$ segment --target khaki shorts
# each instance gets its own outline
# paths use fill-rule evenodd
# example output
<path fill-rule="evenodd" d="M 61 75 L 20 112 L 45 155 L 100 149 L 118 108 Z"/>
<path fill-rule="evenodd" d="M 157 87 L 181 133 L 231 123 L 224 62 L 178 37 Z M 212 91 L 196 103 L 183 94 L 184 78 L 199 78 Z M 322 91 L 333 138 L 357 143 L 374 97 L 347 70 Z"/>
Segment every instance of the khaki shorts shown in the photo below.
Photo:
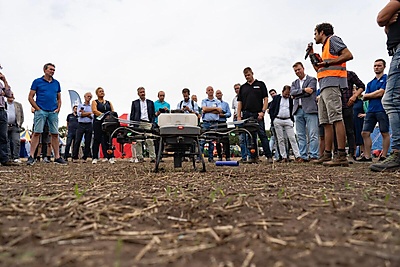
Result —
<path fill-rule="evenodd" d="M 318 101 L 318 108 L 319 124 L 332 124 L 337 121 L 341 121 L 343 119 L 342 114 L 342 110 L 341 91 L 339 87 L 326 87 L 321 91 L 319 100 Z"/>

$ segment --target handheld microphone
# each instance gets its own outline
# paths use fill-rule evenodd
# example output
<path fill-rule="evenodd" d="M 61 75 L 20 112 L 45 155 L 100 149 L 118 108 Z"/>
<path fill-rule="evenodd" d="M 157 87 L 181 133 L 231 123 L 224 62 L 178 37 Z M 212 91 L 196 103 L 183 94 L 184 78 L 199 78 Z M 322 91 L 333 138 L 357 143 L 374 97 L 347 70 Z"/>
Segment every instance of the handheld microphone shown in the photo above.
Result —
<path fill-rule="evenodd" d="M 305 61 L 309 55 L 311 50 L 313 46 L 313 44 L 314 43 L 310 42 L 307 47 L 305 58 Z"/>

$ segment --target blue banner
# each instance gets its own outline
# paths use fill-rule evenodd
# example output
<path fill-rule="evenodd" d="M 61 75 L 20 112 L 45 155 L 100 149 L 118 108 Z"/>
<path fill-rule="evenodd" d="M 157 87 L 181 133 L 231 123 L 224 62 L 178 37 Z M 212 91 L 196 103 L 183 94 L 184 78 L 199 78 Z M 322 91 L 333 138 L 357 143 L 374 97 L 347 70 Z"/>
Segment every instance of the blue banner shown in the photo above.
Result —
<path fill-rule="evenodd" d="M 75 105 L 77 106 L 82 103 L 79 95 L 76 91 L 72 90 L 68 90 L 70 96 L 71 106 L 71 110 Z"/>

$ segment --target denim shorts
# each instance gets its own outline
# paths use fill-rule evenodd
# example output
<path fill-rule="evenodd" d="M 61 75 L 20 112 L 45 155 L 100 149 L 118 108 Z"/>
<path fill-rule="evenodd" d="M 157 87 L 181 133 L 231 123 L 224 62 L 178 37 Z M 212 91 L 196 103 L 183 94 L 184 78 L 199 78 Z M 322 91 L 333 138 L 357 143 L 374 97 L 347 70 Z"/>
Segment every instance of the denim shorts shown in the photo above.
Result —
<path fill-rule="evenodd" d="M 43 133 L 44 126 L 47 120 L 49 127 L 49 132 L 52 134 L 58 134 L 58 113 L 52 111 L 36 110 L 34 113 L 34 127 L 33 132 L 38 133 Z"/>
<path fill-rule="evenodd" d="M 364 117 L 364 122 L 362 131 L 365 132 L 373 132 L 374 129 L 377 122 L 379 123 L 379 128 L 381 133 L 385 133 L 389 132 L 389 120 L 388 116 L 385 112 L 381 111 L 383 112 L 367 112 L 365 119 Z"/>

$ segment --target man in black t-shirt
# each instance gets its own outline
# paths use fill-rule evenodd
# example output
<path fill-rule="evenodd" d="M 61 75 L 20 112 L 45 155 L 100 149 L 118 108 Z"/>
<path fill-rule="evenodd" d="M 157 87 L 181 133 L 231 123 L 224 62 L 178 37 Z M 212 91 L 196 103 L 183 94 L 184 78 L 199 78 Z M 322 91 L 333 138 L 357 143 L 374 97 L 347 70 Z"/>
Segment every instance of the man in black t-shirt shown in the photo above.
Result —
<path fill-rule="evenodd" d="M 250 67 L 246 67 L 243 72 L 247 82 L 243 84 L 240 88 L 238 98 L 238 108 L 237 112 L 238 120 L 250 118 L 254 118 L 258 121 L 259 127 L 258 131 L 252 133 L 253 140 L 257 145 L 257 134 L 259 135 L 265 155 L 269 163 L 273 163 L 271 150 L 270 152 L 268 139 L 266 135 L 264 118 L 266 111 L 268 107 L 268 92 L 265 83 L 261 81 L 254 79 L 252 71 Z M 250 163 L 258 163 L 258 151 L 250 153 Z"/>
<path fill-rule="evenodd" d="M 66 120 L 67 122 L 67 138 L 64 156 L 64 159 L 67 161 L 71 154 L 70 151 L 71 143 L 72 145 L 75 141 L 76 137 L 76 133 L 78 126 L 78 124 L 77 105 L 73 106 L 73 113 L 72 113 L 68 115 Z"/>
<path fill-rule="evenodd" d="M 400 73 L 399 69 L 400 63 L 400 20 L 399 16 L 400 8 L 400 0 L 392 0 L 379 12 L 377 19 L 379 26 L 384 27 L 388 37 L 387 42 L 387 47 L 390 56 L 393 56 L 390 66 L 389 72 L 387 77 L 387 81 L 385 93 L 382 99 L 383 106 L 389 118 L 389 122 L 392 130 L 392 153 L 387 159 L 381 162 L 371 165 L 370 168 L 373 171 L 377 171 L 381 172 L 388 171 L 395 171 L 400 169 L 400 90 Z"/>

